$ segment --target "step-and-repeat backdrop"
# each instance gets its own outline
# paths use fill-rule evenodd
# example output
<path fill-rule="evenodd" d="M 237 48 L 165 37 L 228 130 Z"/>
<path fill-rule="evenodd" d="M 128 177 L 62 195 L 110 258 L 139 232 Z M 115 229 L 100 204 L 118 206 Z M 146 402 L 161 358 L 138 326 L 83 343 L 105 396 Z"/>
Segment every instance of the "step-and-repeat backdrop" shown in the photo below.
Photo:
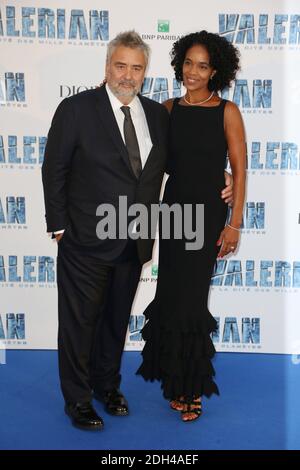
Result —
<path fill-rule="evenodd" d="M 189 0 L 187 5 L 169 0 L 152 2 L 108 0 L 14 1 L 0 1 L 0 341 L 5 348 L 33 349 L 56 348 L 57 320 L 56 259 L 57 246 L 46 234 L 41 177 L 41 169 L 48 130 L 54 110 L 62 99 L 98 85 L 103 78 L 107 42 L 121 31 L 135 28 L 152 47 L 152 57 L 142 91 L 144 95 L 160 102 L 185 92 L 174 79 L 169 56 L 173 42 L 186 33 L 204 29 L 221 34 L 241 49 L 242 69 L 231 89 L 224 92 L 223 96 L 232 100 L 239 106 L 246 124 L 248 156 L 248 184 L 241 244 L 237 254 L 217 262 L 213 276 L 209 305 L 220 327 L 213 337 L 217 351 L 299 353 L 300 347 L 300 218 L 299 152 L 300 66 L 300 0 L 247 0 L 210 0 L 209 4 L 195 0 Z M 140 331 L 144 322 L 143 311 L 154 295 L 158 271 L 156 246 L 153 260 L 145 266 L 133 308 L 128 331 L 126 349 L 140 349 L 142 345 Z M 199 174 L 199 184 L 206 175 Z"/>

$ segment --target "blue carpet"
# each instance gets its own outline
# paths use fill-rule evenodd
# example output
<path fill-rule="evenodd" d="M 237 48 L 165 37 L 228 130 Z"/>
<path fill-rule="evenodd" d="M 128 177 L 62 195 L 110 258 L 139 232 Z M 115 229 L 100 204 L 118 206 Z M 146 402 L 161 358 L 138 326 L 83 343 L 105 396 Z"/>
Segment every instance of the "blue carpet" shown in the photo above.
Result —
<path fill-rule="evenodd" d="M 59 388 L 57 364 L 57 353 L 53 351 L 7 351 L 6 365 L 0 365 L 0 449 L 125 449 L 164 450 L 187 449 L 191 450 L 212 449 L 300 449 L 300 414 L 298 402 L 300 379 L 300 361 L 290 356 L 258 354 L 218 353 L 214 362 L 217 373 L 216 379 L 222 395 L 204 399 L 204 415 L 195 423 L 181 423 L 179 414 L 169 408 L 168 403 L 162 398 L 159 383 L 147 383 L 134 374 L 140 362 L 140 354 L 135 352 L 125 352 L 122 366 L 123 380 L 122 390 L 130 402 L 131 415 L 127 417 L 113 417 L 105 414 L 100 403 L 95 402 L 95 407 L 105 420 L 105 430 L 98 432 L 80 431 L 70 425 L 69 418 L 63 413 L 63 402 Z"/>

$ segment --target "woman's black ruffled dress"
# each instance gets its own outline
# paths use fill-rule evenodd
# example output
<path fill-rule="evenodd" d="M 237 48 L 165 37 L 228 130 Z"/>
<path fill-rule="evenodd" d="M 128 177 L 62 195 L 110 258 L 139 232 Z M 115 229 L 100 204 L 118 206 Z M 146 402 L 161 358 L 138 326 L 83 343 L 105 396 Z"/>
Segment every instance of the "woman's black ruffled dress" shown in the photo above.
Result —
<path fill-rule="evenodd" d="M 218 387 L 213 381 L 214 371 L 211 360 L 216 352 L 210 335 L 215 330 L 217 325 L 207 306 L 210 283 L 214 265 L 219 249 L 216 244 L 225 223 L 227 212 L 227 206 L 220 197 L 224 185 L 224 170 L 227 152 L 227 145 L 224 132 L 224 111 L 226 100 L 222 100 L 219 105 L 214 107 L 186 106 L 179 104 L 179 100 L 175 99 L 170 117 L 170 152 L 169 169 L 170 175 L 165 188 L 163 202 L 169 204 L 188 204 L 193 208 L 194 222 L 195 218 L 196 204 L 204 204 L 204 244 L 201 250 L 186 250 L 186 238 L 165 240 L 161 236 L 162 227 L 160 225 L 159 268 L 156 295 L 145 311 L 146 321 L 142 333 L 145 344 L 142 354 L 144 360 L 136 373 L 143 376 L 145 380 L 161 380 L 164 398 L 173 399 L 183 395 L 191 399 L 195 396 L 209 396 L 214 393 L 219 394 Z"/>

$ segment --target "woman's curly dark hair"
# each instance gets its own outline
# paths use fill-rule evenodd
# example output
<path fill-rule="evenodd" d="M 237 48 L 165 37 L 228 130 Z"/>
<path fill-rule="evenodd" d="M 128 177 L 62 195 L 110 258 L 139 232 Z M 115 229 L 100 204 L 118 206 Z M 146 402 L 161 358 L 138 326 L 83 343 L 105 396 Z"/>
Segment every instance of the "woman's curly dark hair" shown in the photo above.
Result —
<path fill-rule="evenodd" d="M 202 45 L 207 49 L 210 59 L 210 64 L 217 72 L 209 82 L 208 87 L 210 91 L 220 91 L 229 86 L 235 78 L 237 73 L 240 68 L 239 61 L 240 54 L 237 48 L 227 41 L 227 39 L 216 34 L 203 30 L 199 32 L 189 34 L 181 38 L 174 43 L 171 53 L 171 64 L 175 71 L 175 76 L 178 81 L 183 81 L 183 77 L 182 70 L 187 50 L 196 45 Z"/>

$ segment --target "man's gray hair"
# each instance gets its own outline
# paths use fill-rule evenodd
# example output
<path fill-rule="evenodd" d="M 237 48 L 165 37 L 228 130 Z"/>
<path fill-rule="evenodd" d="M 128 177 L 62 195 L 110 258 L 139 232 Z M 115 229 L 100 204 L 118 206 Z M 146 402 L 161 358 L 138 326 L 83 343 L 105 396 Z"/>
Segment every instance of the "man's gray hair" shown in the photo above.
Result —
<path fill-rule="evenodd" d="M 150 49 L 149 45 L 144 42 L 139 34 L 133 30 L 120 33 L 112 40 L 108 43 L 107 50 L 107 54 L 106 61 L 109 62 L 115 48 L 121 46 L 132 48 L 138 48 L 142 50 L 145 56 L 146 64 L 148 64 L 150 53 Z"/>

